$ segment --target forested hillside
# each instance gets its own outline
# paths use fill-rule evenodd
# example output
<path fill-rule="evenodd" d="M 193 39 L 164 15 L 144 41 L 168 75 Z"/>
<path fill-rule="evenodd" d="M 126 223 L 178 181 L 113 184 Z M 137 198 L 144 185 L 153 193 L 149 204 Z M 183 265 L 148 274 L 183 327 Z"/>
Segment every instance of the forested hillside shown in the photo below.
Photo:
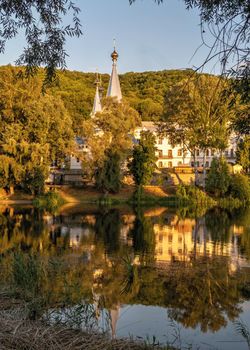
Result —
<path fill-rule="evenodd" d="M 183 71 L 179 70 L 171 70 L 167 71 L 135 73 L 132 72 L 120 75 L 121 86 L 124 99 L 128 101 L 130 105 L 138 111 L 143 121 L 146 120 L 158 119 L 162 113 L 164 96 L 170 86 L 191 75 L 194 71 L 188 70 Z M 95 87 L 94 83 L 96 79 L 95 73 L 86 73 L 71 71 L 65 71 L 58 74 L 59 78 L 58 82 L 52 87 L 53 94 L 59 95 L 63 100 L 67 109 L 72 116 L 74 126 L 76 128 L 80 119 L 84 118 L 88 118 L 92 108 L 95 91 Z M 108 73 L 101 75 L 103 90 L 103 94 L 105 95 L 108 87 L 109 77 Z"/>
<path fill-rule="evenodd" d="M 193 74 L 193 70 L 164 70 L 166 71 L 135 73 L 132 72 L 120 75 L 121 86 L 124 99 L 128 101 L 130 105 L 138 111 L 143 120 L 157 120 L 162 113 L 164 96 L 166 92 L 172 85 Z M 92 108 L 95 91 L 95 87 L 96 73 L 85 73 L 67 70 L 58 74 L 58 79 L 47 92 L 51 93 L 55 96 L 61 98 L 72 119 L 74 131 L 77 132 L 77 128 L 81 121 L 88 118 Z M 103 95 L 106 95 L 109 79 L 109 74 L 102 74 L 101 77 L 103 88 Z M 1 77 L 7 73 L 7 66 L 2 66 L 0 70 Z M 13 68 L 18 72 L 19 68 Z M 41 75 L 42 80 L 42 71 L 40 71 Z"/>

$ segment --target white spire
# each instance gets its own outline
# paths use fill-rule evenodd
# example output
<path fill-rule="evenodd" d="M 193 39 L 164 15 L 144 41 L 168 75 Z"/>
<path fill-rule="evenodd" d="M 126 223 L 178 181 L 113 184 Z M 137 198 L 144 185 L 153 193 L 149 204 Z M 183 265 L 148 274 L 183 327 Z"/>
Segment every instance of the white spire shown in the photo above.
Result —
<path fill-rule="evenodd" d="M 119 103 L 122 99 L 122 96 L 120 84 L 118 75 L 117 70 L 117 65 L 116 65 L 118 57 L 118 53 L 116 51 L 114 46 L 114 50 L 112 54 L 111 55 L 113 62 L 112 71 L 109 83 L 109 85 L 107 93 L 107 97 L 116 97 Z"/>
<path fill-rule="evenodd" d="M 94 101 L 93 108 L 91 114 L 91 118 L 94 118 L 97 112 L 101 112 L 102 110 L 101 101 L 99 91 L 99 84 L 100 84 L 98 80 L 98 76 L 97 75 L 96 87 L 96 91 Z"/>

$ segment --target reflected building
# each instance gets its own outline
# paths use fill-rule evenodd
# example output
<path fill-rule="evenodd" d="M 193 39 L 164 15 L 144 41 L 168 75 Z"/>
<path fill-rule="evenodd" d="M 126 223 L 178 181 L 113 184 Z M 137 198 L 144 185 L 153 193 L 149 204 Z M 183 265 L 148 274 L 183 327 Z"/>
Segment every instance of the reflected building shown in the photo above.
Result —
<path fill-rule="evenodd" d="M 179 220 L 176 215 L 168 225 L 154 224 L 153 229 L 154 229 L 156 245 L 155 256 L 157 262 L 186 261 L 190 261 L 194 258 L 204 256 L 208 257 L 217 256 L 230 256 L 233 263 L 232 269 L 235 269 L 239 262 L 240 256 L 237 241 L 237 237 L 235 226 L 232 227 L 229 242 L 217 241 L 213 241 L 207 229 L 203 218 L 194 220 L 195 219 L 189 219 Z M 242 232 L 243 228 L 238 227 L 237 232 Z"/>

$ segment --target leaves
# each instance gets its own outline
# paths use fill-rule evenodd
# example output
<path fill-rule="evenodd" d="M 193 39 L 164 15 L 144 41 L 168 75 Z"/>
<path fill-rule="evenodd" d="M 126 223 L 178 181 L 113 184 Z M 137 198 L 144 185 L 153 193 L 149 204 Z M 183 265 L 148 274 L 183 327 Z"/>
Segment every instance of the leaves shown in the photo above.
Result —
<path fill-rule="evenodd" d="M 71 37 L 75 36 L 78 37 L 82 35 L 81 24 L 78 16 L 80 9 L 70 0 L 58 0 L 54 1 L 46 0 L 3 0 L 0 4 L 0 53 L 5 52 L 5 45 L 7 41 L 17 36 L 20 31 L 24 30 L 25 39 L 27 44 L 19 58 L 16 61 L 16 65 L 26 65 L 26 73 L 28 76 L 37 73 L 38 66 L 45 66 L 46 70 L 46 74 L 45 83 L 49 83 L 55 78 L 56 68 L 65 68 L 67 55 L 64 49 L 65 42 L 67 36 Z M 63 27 L 63 17 L 69 14 L 73 15 L 72 16 L 73 23 Z"/>

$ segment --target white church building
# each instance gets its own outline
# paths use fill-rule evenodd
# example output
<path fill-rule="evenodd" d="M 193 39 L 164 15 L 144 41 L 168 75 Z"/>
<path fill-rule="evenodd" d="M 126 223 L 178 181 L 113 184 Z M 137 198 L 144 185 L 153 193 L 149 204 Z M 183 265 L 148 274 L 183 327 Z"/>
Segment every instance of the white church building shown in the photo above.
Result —
<path fill-rule="evenodd" d="M 171 145 L 167 137 L 160 137 L 157 132 L 157 125 L 152 121 L 142 121 L 141 126 L 134 131 L 134 135 L 135 139 L 139 140 L 141 131 L 150 131 L 156 136 L 156 152 L 157 160 L 156 164 L 159 169 L 164 168 L 173 168 L 183 166 L 194 166 L 192 157 L 189 151 L 183 151 L 183 147 L 181 145 L 174 147 Z M 111 56 L 113 62 L 112 67 L 112 71 L 106 96 L 117 98 L 118 102 L 122 101 L 122 94 L 117 68 L 118 54 L 115 48 Z M 236 136 L 232 134 L 227 148 L 224 152 L 225 157 L 230 164 L 235 164 L 236 159 L 235 155 L 237 146 L 237 140 Z M 96 85 L 96 89 L 93 107 L 91 114 L 91 118 L 94 118 L 97 112 L 101 112 L 102 108 L 100 94 L 100 85 L 97 79 Z M 72 156 L 70 159 L 70 169 L 81 169 L 81 163 L 79 159 Z M 218 154 L 212 150 L 207 150 L 206 157 L 206 167 L 210 167 L 213 157 L 220 154 Z M 196 155 L 197 166 L 202 168 L 204 156 L 202 151 L 197 150 Z M 78 138 L 76 139 L 80 149 L 87 152 L 87 146 L 82 139 Z"/>

